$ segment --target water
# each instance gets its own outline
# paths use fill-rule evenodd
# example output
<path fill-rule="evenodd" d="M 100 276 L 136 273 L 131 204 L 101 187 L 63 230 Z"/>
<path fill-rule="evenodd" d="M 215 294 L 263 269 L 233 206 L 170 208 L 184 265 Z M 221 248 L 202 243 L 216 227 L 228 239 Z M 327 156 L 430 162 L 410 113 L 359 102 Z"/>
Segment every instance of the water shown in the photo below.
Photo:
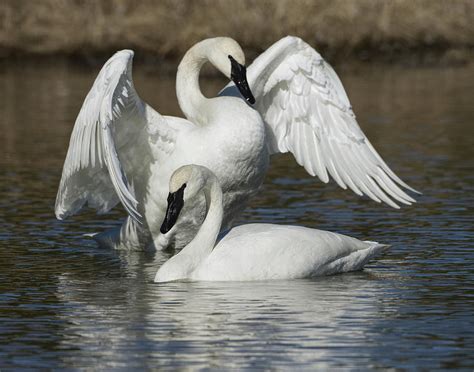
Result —
<path fill-rule="evenodd" d="M 177 283 L 158 285 L 152 282 L 156 269 L 170 254 L 118 252 L 99 248 L 82 235 L 115 226 L 124 213 L 118 210 L 102 217 L 88 211 L 66 222 L 56 221 L 53 214 L 54 200 L 72 125 L 97 70 L 62 64 L 51 67 L 44 65 L 1 65 L 0 142 L 3 150 L 0 165 L 0 368 L 16 367 L 73 368 L 156 368 L 160 367 L 263 368 L 339 368 L 356 369 L 375 368 L 474 369 L 474 238 L 473 234 L 474 176 L 473 96 L 474 68 L 438 69 L 370 68 L 342 71 L 342 78 L 364 131 L 393 169 L 408 183 L 423 192 L 418 204 L 397 211 L 339 189 L 332 181 L 328 186 L 307 176 L 288 155 L 274 159 L 263 191 L 242 216 L 240 222 L 259 221 L 300 224 L 391 244 L 393 248 L 361 272 L 311 280 L 246 283 Z M 163 113 L 178 114 L 174 91 L 174 77 L 164 77 L 148 67 L 137 66 L 135 80 L 141 96 Z M 209 92 L 217 91 L 222 82 L 210 78 L 205 82 Z"/>

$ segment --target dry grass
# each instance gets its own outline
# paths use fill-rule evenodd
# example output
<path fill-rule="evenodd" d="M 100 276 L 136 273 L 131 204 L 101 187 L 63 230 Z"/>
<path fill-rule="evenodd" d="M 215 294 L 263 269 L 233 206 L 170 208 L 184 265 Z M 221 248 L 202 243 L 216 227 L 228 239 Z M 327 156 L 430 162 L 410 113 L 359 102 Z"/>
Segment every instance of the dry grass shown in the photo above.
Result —
<path fill-rule="evenodd" d="M 471 49 L 474 45 L 474 0 L 443 1 L 439 0 L 277 0 L 273 1 L 263 0 L 160 0 L 1 0 L 0 5 L 0 58 L 15 55 L 93 55 L 107 53 L 120 48 L 131 48 L 147 55 L 173 59 L 180 56 L 190 45 L 208 36 L 225 35 L 232 36 L 240 42 L 250 54 L 259 52 L 281 37 L 290 34 L 300 36 L 331 58 L 342 58 L 377 54 L 393 56 L 408 50 L 426 50 Z"/>

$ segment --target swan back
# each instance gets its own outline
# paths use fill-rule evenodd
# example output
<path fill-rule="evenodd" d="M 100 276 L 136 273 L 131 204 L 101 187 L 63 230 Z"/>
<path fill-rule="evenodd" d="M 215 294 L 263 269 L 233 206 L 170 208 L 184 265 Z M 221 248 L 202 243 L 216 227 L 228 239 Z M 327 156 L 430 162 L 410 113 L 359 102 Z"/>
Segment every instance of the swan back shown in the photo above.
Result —
<path fill-rule="evenodd" d="M 266 224 L 249 224 L 235 228 L 219 242 L 212 253 L 198 268 L 191 276 L 192 280 L 233 281 L 286 279 L 305 278 L 359 270 L 370 260 L 385 250 L 388 246 L 373 242 L 363 241 L 340 234 L 297 226 Z"/>

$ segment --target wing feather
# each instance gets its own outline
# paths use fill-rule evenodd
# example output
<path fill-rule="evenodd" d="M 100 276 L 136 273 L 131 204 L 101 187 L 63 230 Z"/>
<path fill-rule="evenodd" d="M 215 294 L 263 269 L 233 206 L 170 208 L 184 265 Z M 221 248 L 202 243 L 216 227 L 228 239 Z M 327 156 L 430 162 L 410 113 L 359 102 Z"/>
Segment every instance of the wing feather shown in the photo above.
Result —
<path fill-rule="evenodd" d="M 63 219 L 75 213 L 86 204 L 97 209 L 99 213 L 107 212 L 120 201 L 128 213 L 135 221 L 140 222 L 141 215 L 138 210 L 138 203 L 131 185 L 122 165 L 117 147 L 119 142 L 130 141 L 130 132 L 134 141 L 138 139 L 141 132 L 147 125 L 146 111 L 147 107 L 138 96 L 134 88 L 131 74 L 133 51 L 124 50 L 117 53 L 109 59 L 100 72 L 85 100 L 76 120 L 70 141 L 56 200 L 55 212 L 58 219 Z"/>
<path fill-rule="evenodd" d="M 269 139 L 269 151 L 274 152 L 292 152 L 297 162 L 304 167 L 309 174 L 316 175 L 324 182 L 329 182 L 328 173 L 344 190 L 348 187 L 355 193 L 359 195 L 365 194 L 377 202 L 383 202 L 395 208 L 399 208 L 397 203 L 410 204 L 416 201 L 401 188 L 417 192 L 400 179 L 387 165 L 373 147 L 358 125 L 347 95 L 341 82 L 334 70 L 315 50 L 299 38 L 288 36 L 275 43 L 254 61 L 248 68 L 248 78 L 250 86 L 256 98 L 256 108 L 262 115 L 268 127 Z M 231 84 L 224 89 L 221 94 L 236 95 L 235 88 Z"/>

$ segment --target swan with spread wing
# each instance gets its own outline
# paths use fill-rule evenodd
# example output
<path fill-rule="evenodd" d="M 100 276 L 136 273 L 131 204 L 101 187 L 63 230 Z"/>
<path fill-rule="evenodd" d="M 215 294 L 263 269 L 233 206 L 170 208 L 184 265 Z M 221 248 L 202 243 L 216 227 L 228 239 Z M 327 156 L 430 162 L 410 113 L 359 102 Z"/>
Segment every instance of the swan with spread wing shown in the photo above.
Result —
<path fill-rule="evenodd" d="M 372 146 L 358 125 L 341 82 L 332 68 L 315 50 L 299 38 L 288 36 L 271 46 L 246 69 L 244 52 L 234 39 L 222 37 L 203 40 L 191 48 L 184 56 L 178 68 L 175 87 L 178 101 L 186 119 L 161 115 L 140 99 L 134 87 L 131 73 L 133 52 L 128 50 L 119 51 L 104 65 L 86 98 L 74 126 L 57 196 L 55 212 L 59 220 L 76 213 L 86 204 L 103 214 L 120 202 L 129 214 L 121 227 L 93 236 L 100 244 L 135 249 L 146 247 L 164 248 L 170 246 L 183 247 L 193 238 L 206 213 L 205 200 L 199 196 L 182 209 L 180 220 L 166 236 L 159 231 L 166 209 L 167 182 L 173 172 L 182 165 L 193 163 L 207 167 L 216 175 L 222 187 L 224 212 L 223 227 L 228 227 L 261 185 L 268 167 L 269 155 L 290 151 L 309 174 L 327 183 L 330 175 L 344 190 L 348 187 L 358 195 L 366 195 L 378 202 L 384 202 L 395 208 L 415 201 L 402 188 L 414 191 L 388 167 Z M 216 98 L 205 98 L 199 87 L 199 72 L 205 62 L 209 62 L 232 81 Z"/>

